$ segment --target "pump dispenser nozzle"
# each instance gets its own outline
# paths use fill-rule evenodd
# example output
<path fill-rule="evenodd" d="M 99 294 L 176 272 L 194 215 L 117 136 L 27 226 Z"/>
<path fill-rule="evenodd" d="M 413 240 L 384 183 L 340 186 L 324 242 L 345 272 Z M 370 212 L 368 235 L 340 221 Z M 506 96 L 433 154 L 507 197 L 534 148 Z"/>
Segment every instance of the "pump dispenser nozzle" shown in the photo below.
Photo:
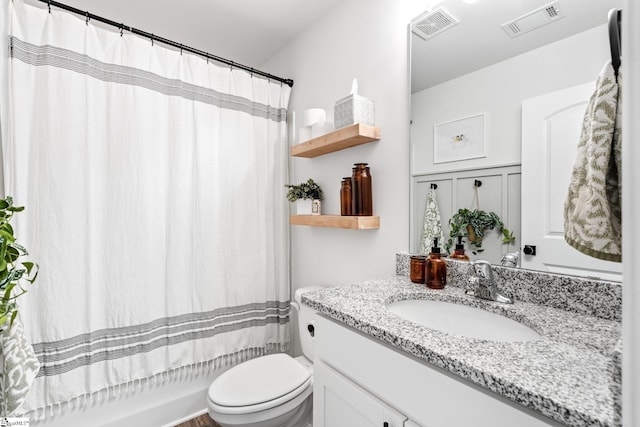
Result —
<path fill-rule="evenodd" d="M 448 256 L 452 259 L 456 259 L 464 261 L 468 261 L 469 257 L 465 254 L 464 245 L 462 241 L 463 236 L 459 235 L 457 236 L 458 240 L 458 243 L 456 244 L 454 252 Z"/>
<path fill-rule="evenodd" d="M 440 253 L 440 249 L 438 246 L 438 238 L 436 237 L 433 242 L 433 247 L 431 248 L 431 252 L 434 253 Z"/>

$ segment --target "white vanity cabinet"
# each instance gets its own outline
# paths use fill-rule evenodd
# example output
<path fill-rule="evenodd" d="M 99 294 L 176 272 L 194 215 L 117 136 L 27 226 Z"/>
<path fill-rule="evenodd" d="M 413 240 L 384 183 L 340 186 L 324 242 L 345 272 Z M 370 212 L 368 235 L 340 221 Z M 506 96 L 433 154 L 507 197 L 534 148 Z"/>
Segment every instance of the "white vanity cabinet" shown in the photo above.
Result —
<path fill-rule="evenodd" d="M 314 427 L 402 427 L 406 426 L 407 417 L 401 414 L 319 360 L 315 361 L 314 368 Z"/>
<path fill-rule="evenodd" d="M 354 426 L 461 427 L 465 426 L 484 427 L 525 427 L 562 426 L 554 421 L 429 364 L 322 315 L 316 315 L 315 333 L 314 398 L 314 427 Z"/>

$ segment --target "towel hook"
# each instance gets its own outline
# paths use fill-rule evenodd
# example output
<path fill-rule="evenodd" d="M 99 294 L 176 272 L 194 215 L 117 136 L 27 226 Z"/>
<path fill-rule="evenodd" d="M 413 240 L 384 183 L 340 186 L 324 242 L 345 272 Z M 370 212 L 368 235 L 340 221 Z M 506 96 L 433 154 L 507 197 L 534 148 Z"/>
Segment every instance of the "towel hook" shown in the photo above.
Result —
<path fill-rule="evenodd" d="M 478 180 L 474 180 L 474 187 L 476 187 L 476 188 L 481 186 L 482 185 L 482 181 Z"/>
<path fill-rule="evenodd" d="M 616 78 L 617 79 L 621 61 L 621 16 L 622 10 L 613 8 L 608 12 L 608 26 L 610 47 L 612 64 Z"/>
<path fill-rule="evenodd" d="M 438 188 L 438 185 L 434 183 L 431 183 L 430 186 L 430 188 L 434 190 Z"/>

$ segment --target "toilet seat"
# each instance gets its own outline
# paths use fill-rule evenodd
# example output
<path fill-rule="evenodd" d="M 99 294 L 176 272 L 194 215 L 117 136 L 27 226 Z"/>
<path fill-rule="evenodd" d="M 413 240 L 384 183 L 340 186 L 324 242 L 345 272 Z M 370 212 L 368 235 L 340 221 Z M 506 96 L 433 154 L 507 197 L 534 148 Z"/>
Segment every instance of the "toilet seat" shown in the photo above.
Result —
<path fill-rule="evenodd" d="M 210 408 L 221 414 L 247 414 L 267 410 L 284 404 L 302 395 L 308 396 L 312 389 L 312 376 L 308 369 L 287 354 L 272 354 L 247 361 L 232 368 L 216 379 L 209 388 L 208 397 Z"/>

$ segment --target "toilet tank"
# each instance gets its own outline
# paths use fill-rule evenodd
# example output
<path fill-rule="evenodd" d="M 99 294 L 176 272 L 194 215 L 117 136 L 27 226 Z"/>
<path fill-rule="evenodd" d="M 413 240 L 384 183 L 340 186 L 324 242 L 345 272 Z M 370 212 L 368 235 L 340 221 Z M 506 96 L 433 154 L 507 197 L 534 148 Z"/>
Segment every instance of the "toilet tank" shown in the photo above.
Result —
<path fill-rule="evenodd" d="M 321 289 L 323 288 L 319 286 L 308 286 L 296 290 L 294 295 L 295 303 L 291 305 L 298 311 L 298 333 L 303 353 L 305 357 L 311 361 L 313 361 L 315 356 L 314 349 L 314 339 L 313 335 L 314 325 L 313 317 L 316 311 L 309 307 L 301 303 L 301 298 L 303 293 Z"/>

